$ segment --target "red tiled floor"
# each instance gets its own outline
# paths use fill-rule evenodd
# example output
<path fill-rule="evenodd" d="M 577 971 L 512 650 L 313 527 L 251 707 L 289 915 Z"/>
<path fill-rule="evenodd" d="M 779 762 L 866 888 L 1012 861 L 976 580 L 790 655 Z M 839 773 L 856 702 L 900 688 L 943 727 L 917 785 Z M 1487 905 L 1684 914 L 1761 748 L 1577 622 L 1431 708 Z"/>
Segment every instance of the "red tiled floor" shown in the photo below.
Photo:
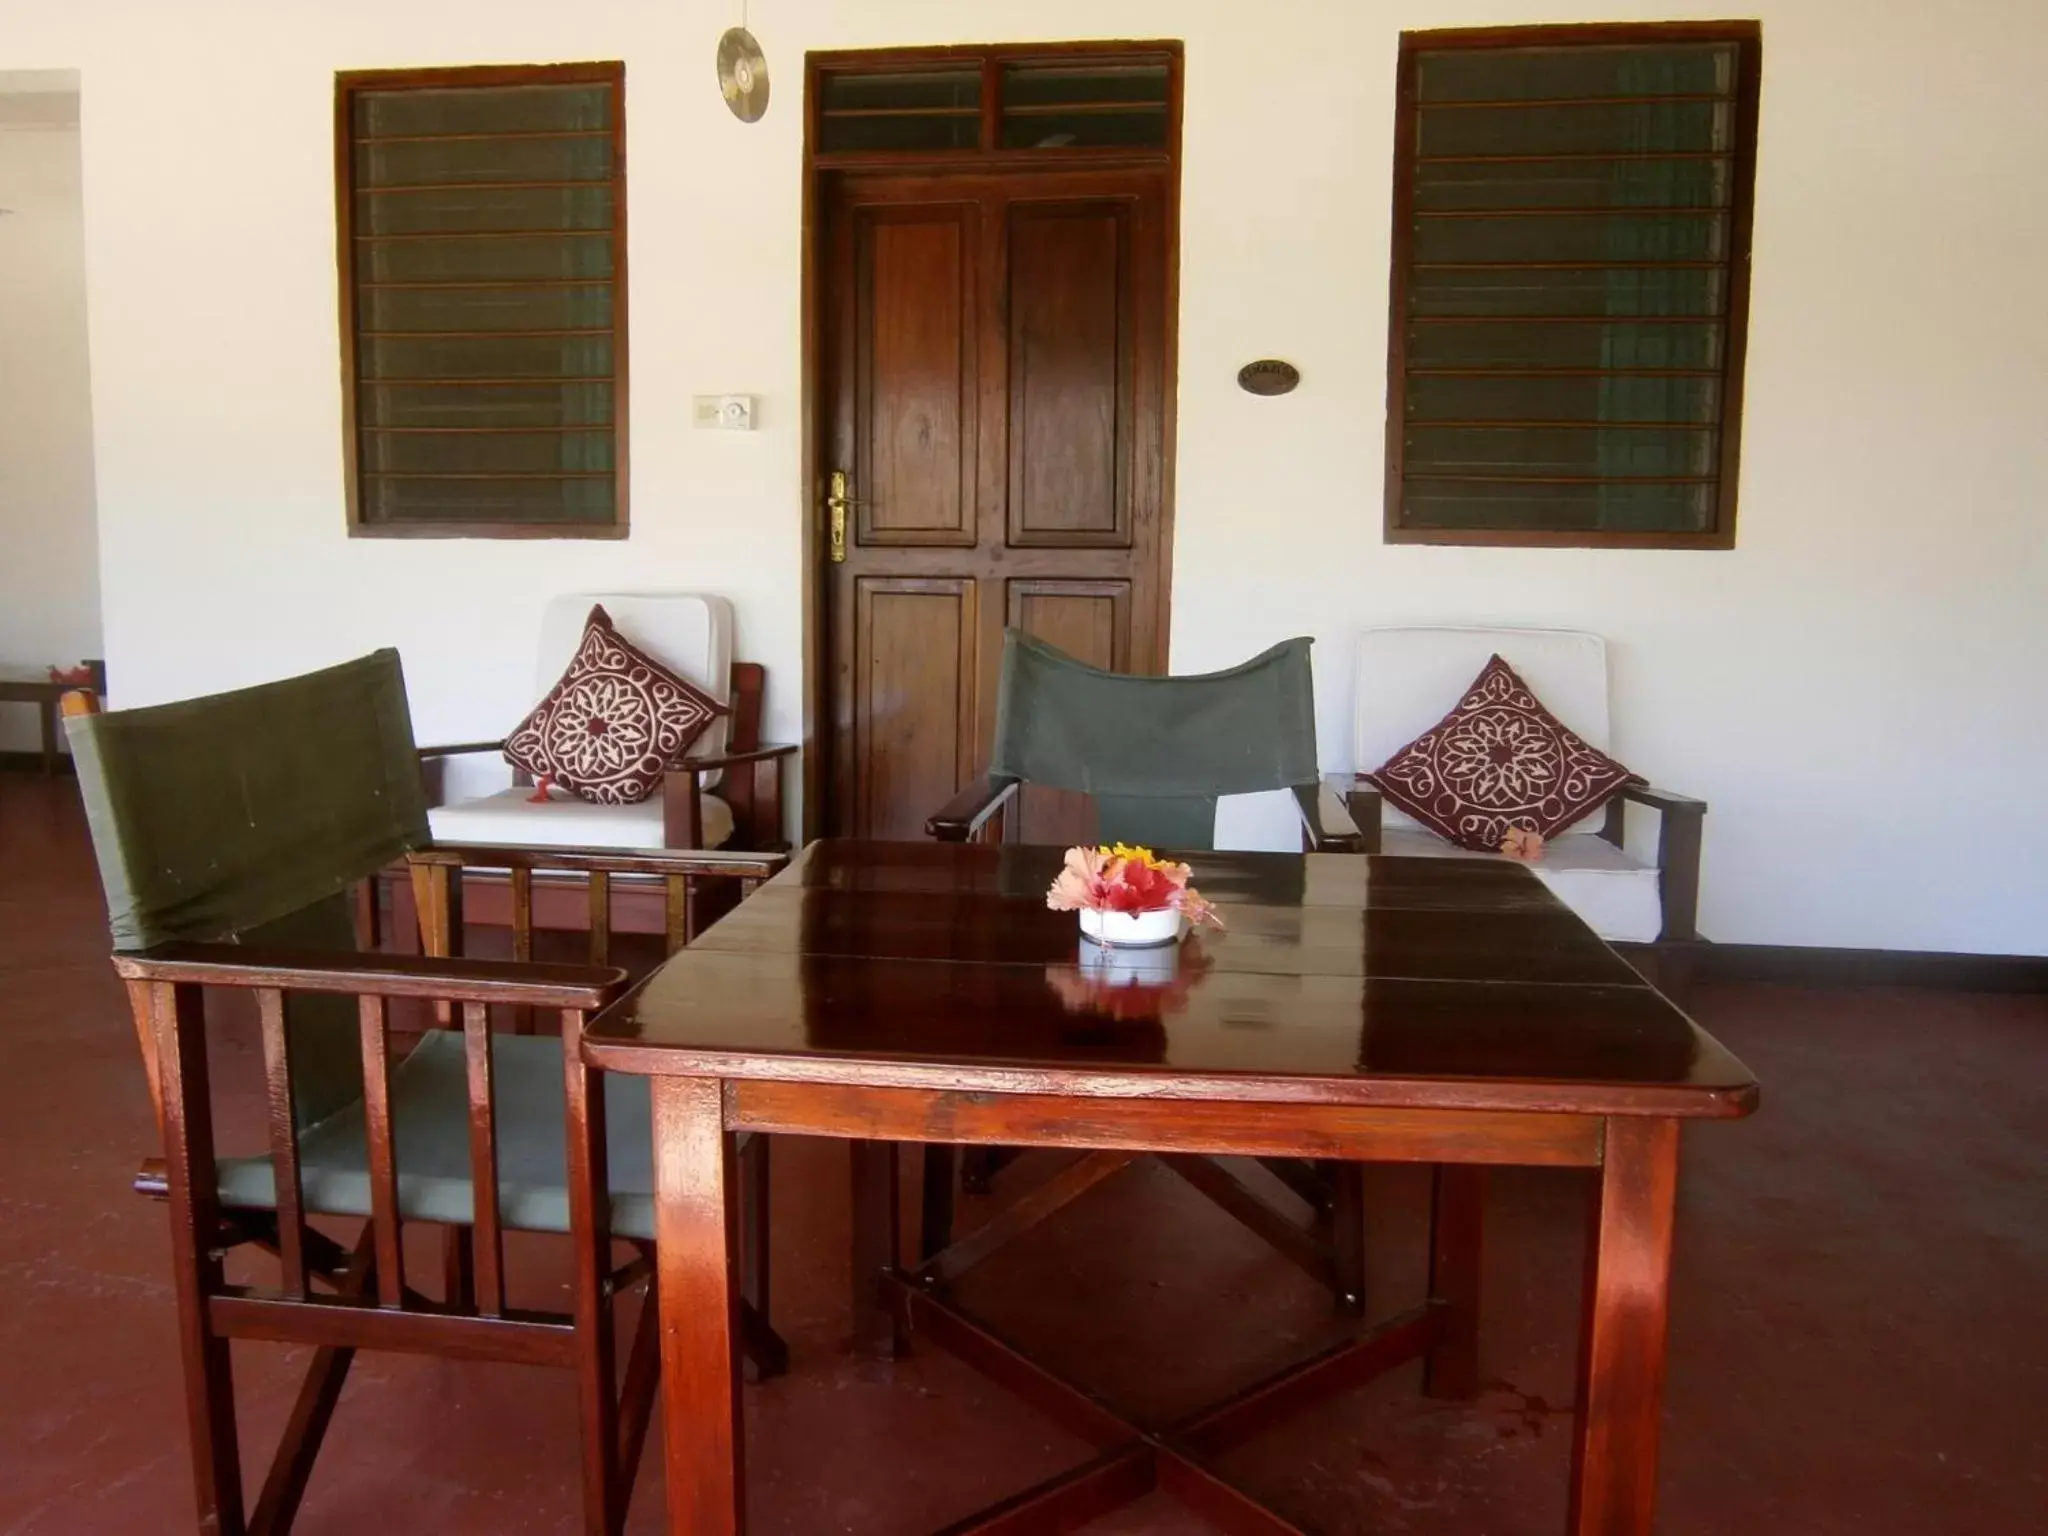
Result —
<path fill-rule="evenodd" d="M 1661 1485 L 1663 1533 L 2020 1535 L 2048 1525 L 2048 998 L 1720 987 L 1701 989 L 1695 1009 L 1764 1079 L 1765 1107 L 1753 1121 L 1687 1131 Z M 122 998 L 108 970 L 96 882 L 71 786 L 0 776 L 0 1532 L 21 1536 L 121 1536 L 192 1529 L 161 1210 L 125 1187 L 151 1136 L 146 1095 Z M 1561 1531 L 1585 1178 L 1566 1172 L 1504 1172 L 1491 1185 L 1482 1398 L 1456 1407 L 1419 1398 L 1413 1368 L 1320 1409 L 1232 1457 L 1232 1474 L 1318 1531 L 1517 1535 Z M 841 1346 L 846 1228 L 843 1150 L 825 1142 L 778 1141 L 775 1312 L 796 1353 L 791 1377 L 747 1392 L 750 1509 L 762 1536 L 912 1536 L 1080 1457 L 1080 1447 L 943 1355 L 926 1349 L 892 1368 L 852 1358 Z M 1330 1325 L 1323 1294 L 1168 1173 L 1144 1166 L 1120 1177 L 971 1276 L 965 1294 L 1021 1342 L 1118 1401 L 1159 1414 L 1202 1401 L 1282 1360 Z M 576 1467 L 569 1379 L 545 1370 L 360 1357 L 297 1528 L 305 1536 L 371 1530 L 512 1536 L 572 1529 Z M 1418 1292 L 1424 1187 L 1417 1170 L 1370 1170 L 1375 1302 L 1391 1309 Z M 296 1352 L 237 1345 L 248 1464 L 261 1465 L 296 1381 Z M 1157 1498 L 1091 1528 L 1107 1536 L 1206 1530 Z M 524 1242 L 513 1253 L 523 1296 L 543 1299 L 564 1274 L 559 1243 Z M 660 1468 L 649 1456 L 631 1528 L 660 1529 Z M 246 1080 L 247 1042 L 222 1038 Z"/>

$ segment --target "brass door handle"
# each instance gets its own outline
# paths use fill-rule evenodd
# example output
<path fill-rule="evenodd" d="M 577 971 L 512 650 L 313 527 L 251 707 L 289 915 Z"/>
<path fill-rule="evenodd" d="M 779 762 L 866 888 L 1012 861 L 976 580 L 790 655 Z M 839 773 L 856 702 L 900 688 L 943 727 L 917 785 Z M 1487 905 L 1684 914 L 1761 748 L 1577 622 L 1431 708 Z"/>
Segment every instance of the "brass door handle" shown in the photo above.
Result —
<path fill-rule="evenodd" d="M 847 512 L 850 507 L 865 504 L 848 496 L 848 476 L 844 470 L 833 470 L 829 478 L 829 491 L 826 503 L 829 520 L 829 557 L 832 563 L 844 563 L 847 557 Z"/>

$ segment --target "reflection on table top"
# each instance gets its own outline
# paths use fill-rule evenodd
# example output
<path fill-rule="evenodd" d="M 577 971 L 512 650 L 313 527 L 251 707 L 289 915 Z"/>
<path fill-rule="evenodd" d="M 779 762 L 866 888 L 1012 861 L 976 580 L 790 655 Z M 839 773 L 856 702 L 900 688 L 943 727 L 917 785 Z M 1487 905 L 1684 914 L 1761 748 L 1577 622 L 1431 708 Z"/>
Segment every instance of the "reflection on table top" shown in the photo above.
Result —
<path fill-rule="evenodd" d="M 1194 881 L 1228 925 L 1166 952 L 1103 952 L 1079 937 L 1074 916 L 1043 905 L 1063 851 L 1047 847 L 831 841 L 816 844 L 589 1030 L 591 1059 L 621 1070 L 1044 1092 L 1718 1115 L 1746 1114 L 1757 1094 L 1750 1071 L 1641 978 L 1524 868 L 1507 862 L 1237 852 L 1189 855 Z"/>

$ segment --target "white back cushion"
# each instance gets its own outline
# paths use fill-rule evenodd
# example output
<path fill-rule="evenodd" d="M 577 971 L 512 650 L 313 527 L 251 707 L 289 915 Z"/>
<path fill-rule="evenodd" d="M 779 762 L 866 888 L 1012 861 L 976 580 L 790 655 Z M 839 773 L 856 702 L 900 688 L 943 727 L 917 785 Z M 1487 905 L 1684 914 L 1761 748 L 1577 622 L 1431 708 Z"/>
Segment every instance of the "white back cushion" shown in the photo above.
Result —
<path fill-rule="evenodd" d="M 574 656 L 592 606 L 603 605 L 619 634 L 721 702 L 729 704 L 734 625 L 731 604 L 722 596 L 697 593 L 566 594 L 550 601 L 542 616 L 534 698 L 537 702 L 560 678 Z M 689 757 L 715 756 L 725 751 L 729 736 L 729 716 L 720 716 L 690 748 Z"/>
<path fill-rule="evenodd" d="M 1494 653 L 1499 655 L 1519 674 L 1549 711 L 1596 750 L 1607 751 L 1610 738 L 1605 640 L 1591 633 L 1552 629 L 1406 626 L 1366 629 L 1359 636 L 1354 701 L 1353 769 L 1370 772 L 1448 713 Z M 1387 825 L 1415 826 L 1411 819 L 1387 805 L 1383 812 Z M 1596 816 L 1578 823 L 1580 829 L 1596 825 Z"/>

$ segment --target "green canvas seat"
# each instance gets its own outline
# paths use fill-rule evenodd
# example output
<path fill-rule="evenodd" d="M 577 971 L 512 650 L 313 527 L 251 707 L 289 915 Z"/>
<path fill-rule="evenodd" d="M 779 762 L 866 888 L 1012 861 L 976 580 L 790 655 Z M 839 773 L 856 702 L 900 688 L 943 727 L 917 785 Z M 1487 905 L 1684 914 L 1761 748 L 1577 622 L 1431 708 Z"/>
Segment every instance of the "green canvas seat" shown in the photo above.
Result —
<path fill-rule="evenodd" d="M 392 1072 L 392 1104 L 396 1143 L 398 1210 L 405 1219 L 460 1225 L 470 1223 L 475 1204 L 470 1171 L 468 1080 L 462 1035 L 435 1030 Z M 498 1184 L 501 1219 L 506 1228 L 557 1233 L 570 1232 L 561 1042 L 557 1039 L 499 1034 L 492 1041 L 498 1132 Z M 653 1241 L 651 1122 L 646 1079 L 608 1075 L 604 1079 L 612 1235 Z M 372 1212 L 367 1141 L 362 1102 L 358 1100 L 300 1132 L 299 1156 L 306 1210 L 320 1214 L 369 1218 Z M 218 1159 L 220 1198 L 228 1206 L 274 1210 L 276 1198 L 272 1159 L 268 1155 Z"/>

